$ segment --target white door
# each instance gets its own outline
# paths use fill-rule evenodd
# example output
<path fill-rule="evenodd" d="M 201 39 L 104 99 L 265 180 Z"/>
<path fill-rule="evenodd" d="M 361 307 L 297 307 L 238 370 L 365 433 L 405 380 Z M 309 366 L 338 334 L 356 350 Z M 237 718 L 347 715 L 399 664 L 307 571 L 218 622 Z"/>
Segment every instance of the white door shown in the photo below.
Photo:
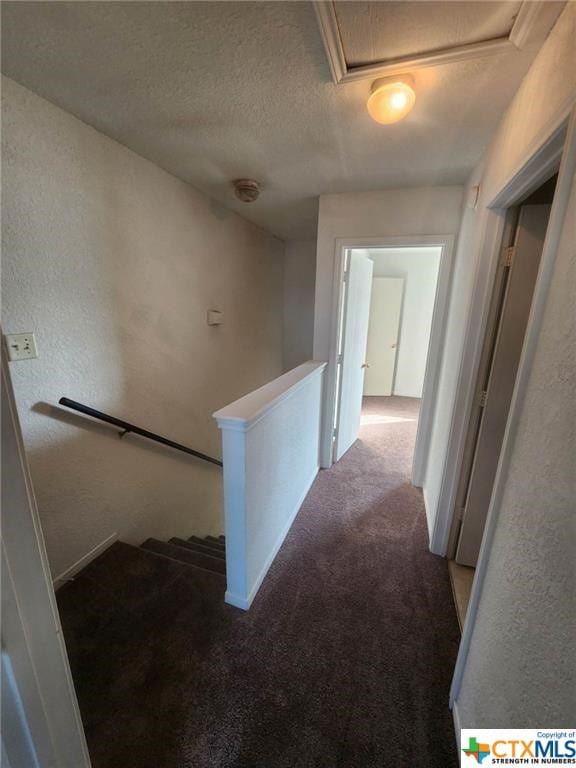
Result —
<path fill-rule="evenodd" d="M 344 286 L 341 349 L 341 357 L 339 367 L 339 399 L 334 445 L 334 460 L 339 460 L 355 441 L 359 433 L 365 370 L 365 359 L 369 320 L 373 265 L 372 260 L 352 250 L 348 255 L 348 260 Z"/>
<path fill-rule="evenodd" d="M 462 524 L 455 561 L 464 565 L 475 566 L 478 558 L 497 468 L 527 324 L 550 212 L 550 205 L 526 205 L 521 208 L 515 238 L 512 261 L 508 269 L 499 315 L 488 356 L 487 381 L 481 382 L 483 392 L 478 433 L 466 493 Z"/>
<path fill-rule="evenodd" d="M 396 360 L 404 284 L 404 278 L 374 277 L 372 287 L 366 359 L 367 367 L 365 372 L 364 389 L 364 395 L 375 396 L 390 396 L 392 392 Z"/>

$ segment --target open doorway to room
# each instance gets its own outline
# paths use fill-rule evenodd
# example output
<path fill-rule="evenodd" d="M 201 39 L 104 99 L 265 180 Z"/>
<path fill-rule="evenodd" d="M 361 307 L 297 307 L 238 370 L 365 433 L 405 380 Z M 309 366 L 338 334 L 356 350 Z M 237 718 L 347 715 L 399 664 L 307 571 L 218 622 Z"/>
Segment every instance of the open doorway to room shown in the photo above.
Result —
<path fill-rule="evenodd" d="M 557 181 L 555 175 L 516 205 L 507 209 L 500 259 L 493 282 L 488 319 L 476 381 L 474 402 L 468 424 L 463 459 L 460 471 L 449 551 L 453 558 L 448 562 L 460 625 L 464 623 L 483 536 L 527 327 Z"/>
<path fill-rule="evenodd" d="M 419 248 L 391 248 L 369 249 L 367 254 L 374 264 L 373 273 L 366 357 L 366 367 L 363 393 L 365 397 L 404 397 L 420 400 L 422 396 L 436 291 L 441 252 L 440 247 L 423 247 Z"/>
<path fill-rule="evenodd" d="M 361 421 L 361 426 L 367 424 L 385 430 L 388 424 L 417 422 L 424 384 L 442 247 L 436 246 L 410 248 L 371 248 L 361 252 L 372 261 L 373 267 L 365 360 Z"/>
<path fill-rule="evenodd" d="M 366 246 L 342 248 L 342 266 L 335 353 L 334 407 L 330 438 L 330 459 L 337 462 L 357 440 L 362 424 L 385 425 L 402 421 L 419 422 L 412 468 L 412 482 L 418 486 L 422 483 L 422 458 L 427 449 L 430 411 L 434 400 L 439 352 L 444 325 L 445 302 L 444 298 L 448 283 L 452 242 L 438 238 L 429 243 L 423 238 L 412 242 L 385 244 L 374 242 Z"/>

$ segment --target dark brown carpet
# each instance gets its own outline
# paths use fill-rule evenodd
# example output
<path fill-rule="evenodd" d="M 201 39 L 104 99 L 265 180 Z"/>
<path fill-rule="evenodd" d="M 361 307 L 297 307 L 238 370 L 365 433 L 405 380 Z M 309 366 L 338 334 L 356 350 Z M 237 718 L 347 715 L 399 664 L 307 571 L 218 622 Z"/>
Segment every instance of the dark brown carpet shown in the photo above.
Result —
<path fill-rule="evenodd" d="M 408 481 L 415 433 L 418 401 L 402 398 L 367 398 L 360 440 L 334 468 L 320 474 L 249 613 L 222 605 L 224 579 L 123 544 L 117 544 L 59 592 L 58 600 L 94 768 L 456 768 L 457 758 L 447 694 L 460 638 L 445 561 L 429 554 L 422 496 Z"/>

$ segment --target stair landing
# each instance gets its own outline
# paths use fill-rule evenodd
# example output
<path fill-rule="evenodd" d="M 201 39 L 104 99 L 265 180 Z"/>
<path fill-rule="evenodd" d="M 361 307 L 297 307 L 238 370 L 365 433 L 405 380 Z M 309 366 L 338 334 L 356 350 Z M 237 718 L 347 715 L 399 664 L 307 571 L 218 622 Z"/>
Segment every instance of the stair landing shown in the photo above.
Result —
<path fill-rule="evenodd" d="M 225 576 L 118 541 L 57 592 L 57 601 L 72 672 L 88 739 L 93 730 L 98 728 L 103 711 L 117 710 L 120 716 L 119 729 L 124 718 L 141 717 L 149 702 L 159 701 L 170 680 L 176 685 L 183 668 L 199 670 L 203 659 L 232 615 L 229 607 L 224 604 Z M 92 755 L 93 765 L 107 765 L 105 756 Z M 152 764 L 154 755 L 142 755 L 142 765 Z M 91 751 L 101 748 L 102 740 L 89 744 Z M 147 723 L 154 723 L 157 717 L 150 711 Z M 162 680 L 157 679 L 161 669 Z"/>

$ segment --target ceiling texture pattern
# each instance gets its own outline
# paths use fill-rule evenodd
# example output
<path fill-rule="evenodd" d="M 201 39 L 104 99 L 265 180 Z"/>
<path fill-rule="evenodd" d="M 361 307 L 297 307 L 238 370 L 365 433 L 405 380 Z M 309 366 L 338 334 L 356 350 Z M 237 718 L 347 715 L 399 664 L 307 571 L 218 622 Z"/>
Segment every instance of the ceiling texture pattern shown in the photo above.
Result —
<path fill-rule="evenodd" d="M 252 2 L 2 2 L 2 70 L 8 76 L 283 239 L 315 237 L 319 194 L 423 185 L 463 183 L 483 152 L 503 113 L 564 4 L 546 2 L 547 12 L 522 47 L 415 70 L 416 107 L 404 121 L 387 127 L 374 123 L 365 110 L 371 79 L 335 84 L 312 2 Z M 463 45 L 509 34 L 521 2 L 390 2 L 341 2 L 332 7 L 348 66 L 371 64 L 375 60 L 413 57 L 448 46 Z M 256 203 L 244 204 L 236 199 L 230 182 L 242 176 L 259 180 L 262 192 Z"/>

